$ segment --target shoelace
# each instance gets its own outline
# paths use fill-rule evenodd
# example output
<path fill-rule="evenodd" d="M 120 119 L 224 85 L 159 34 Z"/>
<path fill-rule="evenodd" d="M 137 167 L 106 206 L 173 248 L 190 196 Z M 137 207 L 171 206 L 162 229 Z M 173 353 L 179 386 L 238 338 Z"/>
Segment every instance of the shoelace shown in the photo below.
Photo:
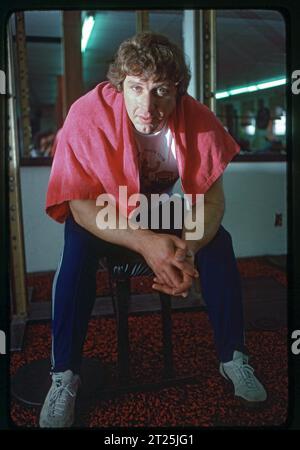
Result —
<path fill-rule="evenodd" d="M 74 397 L 75 395 L 76 394 L 69 389 L 69 385 L 62 385 L 61 380 L 62 379 L 58 379 L 54 382 L 56 383 L 56 387 L 52 392 L 51 396 L 49 400 L 50 414 L 53 417 L 58 416 L 62 416 L 64 412 L 65 408 L 65 406 L 68 396 Z"/>
<path fill-rule="evenodd" d="M 239 382 L 245 382 L 248 388 L 251 389 L 255 389 L 257 388 L 254 376 L 253 375 L 254 369 L 248 364 L 243 364 L 241 365 L 235 364 L 234 370 L 239 380 Z"/>

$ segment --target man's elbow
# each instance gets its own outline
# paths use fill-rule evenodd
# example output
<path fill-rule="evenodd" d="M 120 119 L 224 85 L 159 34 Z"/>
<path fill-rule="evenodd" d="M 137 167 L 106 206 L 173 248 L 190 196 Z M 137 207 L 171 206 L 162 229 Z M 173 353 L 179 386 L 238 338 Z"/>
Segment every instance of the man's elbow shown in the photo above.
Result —
<path fill-rule="evenodd" d="M 224 197 L 218 201 L 216 207 L 217 213 L 219 217 L 219 221 L 221 222 L 224 216 L 225 212 L 225 199 Z"/>
<path fill-rule="evenodd" d="M 221 219 L 222 219 L 225 213 L 225 198 L 220 204 L 220 211 Z"/>
<path fill-rule="evenodd" d="M 218 201 L 206 201 L 204 207 L 207 206 L 215 217 L 218 220 L 221 222 L 225 213 L 225 201 L 222 200 Z"/>

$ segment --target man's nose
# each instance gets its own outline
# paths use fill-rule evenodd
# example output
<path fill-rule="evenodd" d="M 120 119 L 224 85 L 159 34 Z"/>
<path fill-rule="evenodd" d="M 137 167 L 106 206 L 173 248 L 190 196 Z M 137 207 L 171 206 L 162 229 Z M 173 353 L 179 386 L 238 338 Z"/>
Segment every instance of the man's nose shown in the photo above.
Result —
<path fill-rule="evenodd" d="M 154 96 L 152 93 L 144 93 L 144 94 L 141 99 L 141 105 L 145 112 L 147 113 L 151 113 L 155 110 L 156 104 Z"/>

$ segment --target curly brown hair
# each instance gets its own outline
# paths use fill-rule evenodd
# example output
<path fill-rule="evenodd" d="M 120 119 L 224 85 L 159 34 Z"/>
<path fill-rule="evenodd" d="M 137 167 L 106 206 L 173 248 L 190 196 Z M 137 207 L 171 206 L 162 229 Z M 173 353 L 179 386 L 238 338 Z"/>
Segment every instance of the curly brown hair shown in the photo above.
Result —
<path fill-rule="evenodd" d="M 177 84 L 177 92 L 178 96 L 186 94 L 191 75 L 182 51 L 177 45 L 169 41 L 166 36 L 150 32 L 142 32 L 124 41 L 120 46 L 114 60 L 110 65 L 107 75 L 108 80 L 118 91 L 122 91 L 123 87 L 123 81 L 127 75 L 136 76 L 142 76 L 148 79 L 152 78 L 156 81 L 172 81 Z"/>

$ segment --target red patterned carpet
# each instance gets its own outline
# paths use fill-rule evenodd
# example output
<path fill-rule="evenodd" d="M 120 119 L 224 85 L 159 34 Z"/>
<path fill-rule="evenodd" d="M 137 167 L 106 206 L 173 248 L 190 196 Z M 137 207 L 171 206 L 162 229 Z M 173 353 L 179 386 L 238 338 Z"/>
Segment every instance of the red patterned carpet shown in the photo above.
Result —
<path fill-rule="evenodd" d="M 263 331 L 255 330 L 246 332 L 246 345 L 251 356 L 250 364 L 254 366 L 256 373 L 268 390 L 268 400 L 263 407 L 252 409 L 247 408 L 234 399 L 230 384 L 219 375 L 217 358 L 214 348 L 211 329 L 206 312 L 173 312 L 174 346 L 174 360 L 177 374 L 184 375 L 197 373 L 196 383 L 161 389 L 153 392 L 146 392 L 122 394 L 109 398 L 96 397 L 77 412 L 75 426 L 100 428 L 111 427 L 154 427 L 165 426 L 169 427 L 186 426 L 208 427 L 225 426 L 231 427 L 246 426 L 276 426 L 284 424 L 287 418 L 288 396 L 287 355 L 287 332 L 285 328 L 271 331 Z M 160 316 L 156 313 L 132 316 L 129 318 L 131 350 L 131 375 L 137 381 L 151 381 L 160 379 L 163 365 L 161 347 Z M 99 318 L 91 320 L 83 354 L 87 358 L 99 358 L 106 366 L 114 367 L 117 358 L 115 324 L 114 318 Z M 11 371 L 13 375 L 18 368 L 29 362 L 50 357 L 50 323 L 36 323 L 27 325 L 25 344 L 23 352 L 12 354 Z M 238 261 L 243 276 L 271 276 L 282 284 L 286 284 L 285 273 L 256 259 L 255 261 Z M 37 427 L 39 408 L 26 406 L 12 397 L 11 404 L 11 416 L 14 423 L 22 427 Z M 39 382 L 38 374 L 33 382 Z"/>

